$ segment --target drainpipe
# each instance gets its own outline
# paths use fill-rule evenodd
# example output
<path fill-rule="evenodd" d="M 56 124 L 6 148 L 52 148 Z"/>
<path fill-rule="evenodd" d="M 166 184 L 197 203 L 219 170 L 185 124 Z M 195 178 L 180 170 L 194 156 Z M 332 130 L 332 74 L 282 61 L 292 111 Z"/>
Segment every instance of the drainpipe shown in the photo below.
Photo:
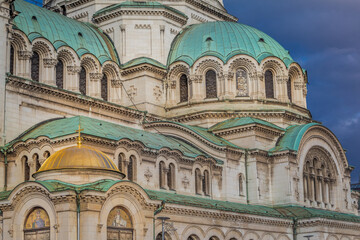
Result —
<path fill-rule="evenodd" d="M 297 227 L 298 221 L 297 223 L 297 218 L 293 218 L 293 240 L 297 240 Z"/>
<path fill-rule="evenodd" d="M 77 240 L 80 240 L 80 200 L 79 193 L 80 192 L 76 191 L 76 196 L 77 212 Z"/>
<path fill-rule="evenodd" d="M 161 212 L 165 206 L 165 202 L 164 199 L 161 203 L 160 207 L 154 211 L 153 222 L 153 240 L 155 240 L 155 216 Z"/>
<path fill-rule="evenodd" d="M 245 170 L 246 186 L 246 201 L 248 205 L 249 203 L 249 194 L 248 181 L 249 183 L 248 178 L 248 151 L 249 150 L 245 149 Z"/>

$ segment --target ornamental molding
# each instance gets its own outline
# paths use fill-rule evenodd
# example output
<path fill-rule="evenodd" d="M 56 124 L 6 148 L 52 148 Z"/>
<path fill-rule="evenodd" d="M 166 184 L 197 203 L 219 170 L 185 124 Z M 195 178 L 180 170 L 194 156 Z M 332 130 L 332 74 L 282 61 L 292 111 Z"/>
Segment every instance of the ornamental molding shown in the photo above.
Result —
<path fill-rule="evenodd" d="M 207 22 L 208 22 L 208 20 L 196 14 L 192 13 L 191 14 L 191 18 L 192 18 L 202 23 Z"/>
<path fill-rule="evenodd" d="M 151 29 L 151 24 L 135 24 L 134 29 Z"/>
<path fill-rule="evenodd" d="M 55 66 L 58 62 L 58 60 L 57 59 L 49 58 L 44 58 L 43 60 L 43 64 L 45 68 L 51 68 L 55 67 Z"/>
<path fill-rule="evenodd" d="M 251 124 L 244 126 L 240 126 L 235 128 L 222 130 L 216 131 L 214 131 L 214 134 L 220 137 L 225 136 L 237 134 L 245 132 L 254 131 L 256 131 L 260 133 L 264 133 L 265 135 L 262 137 L 270 137 L 267 135 L 272 135 L 271 140 L 274 136 L 276 137 L 281 136 L 284 132 L 285 131 L 275 129 L 270 127 L 267 127 L 259 124 L 253 123 L 255 124 Z"/>
<path fill-rule="evenodd" d="M 169 19 L 182 25 L 185 25 L 187 22 L 187 17 L 178 14 L 168 10 L 169 9 L 132 9 L 127 9 L 123 8 L 116 9 L 112 11 L 106 12 L 103 13 L 95 17 L 93 17 L 93 21 L 96 23 L 102 23 L 106 21 L 111 20 L 120 16 L 132 15 L 132 16 L 136 15 L 137 16 L 162 16 Z"/>
<path fill-rule="evenodd" d="M 77 20 L 87 17 L 89 14 L 86 10 L 85 12 L 80 13 L 73 16 L 70 18 Z"/>
<path fill-rule="evenodd" d="M 73 75 L 75 75 L 81 72 L 81 66 L 67 66 L 67 70 L 68 74 Z"/>
<path fill-rule="evenodd" d="M 203 81 L 203 77 L 202 75 L 194 74 L 192 75 L 190 75 L 190 82 L 193 83 L 202 83 Z"/>
<path fill-rule="evenodd" d="M 180 32 L 178 30 L 172 28 L 171 27 L 170 32 L 172 35 L 176 35 Z"/>
<path fill-rule="evenodd" d="M 246 58 L 240 57 L 235 59 L 230 63 L 229 68 L 231 72 L 235 72 L 240 68 L 245 68 L 249 74 L 252 73 L 256 73 L 256 69 L 257 69 L 255 64 L 250 60 Z"/>
<path fill-rule="evenodd" d="M 95 72 L 97 73 L 89 73 L 90 81 L 98 81 L 103 77 L 103 73 L 99 73 Z"/>
<path fill-rule="evenodd" d="M 94 204 L 98 204 L 103 205 L 106 199 L 106 197 L 105 196 L 91 195 L 82 195 L 82 194 L 79 196 L 80 200 L 80 204 L 90 204 L 88 203 Z"/>
<path fill-rule="evenodd" d="M 66 8 L 68 10 L 75 8 L 81 5 L 83 5 L 87 3 L 95 1 L 96 0 L 76 0 L 78 1 L 73 1 L 69 3 L 67 3 Z"/>
<path fill-rule="evenodd" d="M 304 87 L 304 83 L 301 81 L 295 81 L 294 84 L 294 89 L 297 90 L 302 90 Z"/>
<path fill-rule="evenodd" d="M 118 88 L 122 87 L 122 83 L 121 80 L 117 79 L 113 79 L 109 82 L 111 82 L 111 86 L 114 88 Z"/>
<path fill-rule="evenodd" d="M 218 73 L 222 73 L 223 71 L 223 69 L 222 64 L 221 64 L 217 61 L 213 59 L 205 59 L 201 61 L 197 64 L 197 66 L 194 72 L 201 75 L 204 74 L 205 70 L 207 70 L 209 68 L 213 68 Z"/>
<path fill-rule="evenodd" d="M 108 34 L 115 32 L 114 31 L 114 27 L 111 27 L 104 30 L 104 32 Z"/>
<path fill-rule="evenodd" d="M 21 60 L 30 60 L 30 59 L 32 56 L 33 52 L 31 51 L 24 51 L 20 50 L 19 52 L 18 50 L 18 58 Z"/>
<path fill-rule="evenodd" d="M 238 20 L 237 18 L 220 9 L 215 7 L 210 4 L 205 2 L 206 1 L 192 0 L 184 0 L 186 4 L 187 3 L 188 3 L 198 8 L 215 16 L 225 21 L 237 22 Z"/>
<path fill-rule="evenodd" d="M 170 69 L 168 73 L 168 79 L 175 81 L 177 81 L 180 76 L 180 74 L 184 74 L 188 77 L 190 74 L 188 66 L 183 64 L 177 64 Z"/>
<path fill-rule="evenodd" d="M 75 204 L 76 202 L 76 196 L 74 195 L 62 195 L 58 196 L 52 196 L 51 199 L 52 203 L 55 205 L 66 203 Z"/>
<path fill-rule="evenodd" d="M 123 77 L 133 74 L 143 72 L 151 72 L 156 74 L 160 76 L 161 80 L 162 79 L 166 77 L 166 72 L 168 72 L 164 69 L 156 67 L 152 65 L 148 64 L 145 63 L 138 66 L 133 67 L 125 69 L 126 70 L 121 71 L 121 76 L 125 76 Z"/>
<path fill-rule="evenodd" d="M 289 78 L 286 76 L 277 76 L 276 79 L 277 83 L 280 84 L 286 84 L 288 82 Z"/>

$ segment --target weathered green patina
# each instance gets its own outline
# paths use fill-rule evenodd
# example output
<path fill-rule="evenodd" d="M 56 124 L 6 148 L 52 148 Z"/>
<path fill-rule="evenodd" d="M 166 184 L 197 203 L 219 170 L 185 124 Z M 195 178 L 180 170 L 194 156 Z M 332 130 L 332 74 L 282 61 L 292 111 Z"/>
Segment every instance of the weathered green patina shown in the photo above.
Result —
<path fill-rule="evenodd" d="M 243 117 L 241 118 L 237 117 L 235 118 L 229 119 L 214 125 L 210 129 L 209 127 L 209 131 L 217 131 L 231 128 L 253 124 L 258 124 L 272 128 L 282 131 L 284 131 L 286 130 L 276 125 L 266 121 L 260 119 L 249 117 Z"/>
<path fill-rule="evenodd" d="M 279 58 L 288 66 L 293 62 L 294 62 L 288 51 L 283 48 L 278 42 L 266 34 L 252 27 L 243 24 L 231 22 L 211 22 L 192 25 L 183 30 L 175 39 L 172 44 L 168 59 L 168 65 L 180 60 L 191 66 L 200 58 L 204 56 L 214 56 L 219 58 L 225 63 L 232 57 L 236 55 L 243 54 L 253 57 L 256 61 L 260 62 L 267 57 L 272 56 Z"/>
<path fill-rule="evenodd" d="M 126 1 L 118 4 L 114 4 L 99 10 L 94 14 L 94 18 L 108 12 L 118 9 L 125 8 L 146 8 L 161 9 L 165 9 L 177 14 L 185 18 L 188 18 L 184 13 L 174 8 L 165 5 L 155 1 Z"/>
<path fill-rule="evenodd" d="M 120 64 L 115 48 L 109 38 L 104 34 L 102 30 L 91 24 L 80 22 L 40 7 L 22 0 L 17 0 L 14 2 L 15 10 L 21 13 L 13 20 L 15 27 L 25 33 L 31 42 L 38 38 L 45 38 L 52 44 L 56 50 L 63 46 L 68 46 L 74 50 L 78 55 L 80 57 L 87 53 L 91 53 L 98 59 L 101 64 L 108 60 L 110 60 Z"/>
<path fill-rule="evenodd" d="M 141 57 L 129 61 L 122 65 L 121 66 L 122 69 L 124 69 L 136 66 L 143 64 L 149 64 L 158 67 L 158 68 L 167 69 L 166 66 L 155 60 L 150 58 L 145 57 Z"/>

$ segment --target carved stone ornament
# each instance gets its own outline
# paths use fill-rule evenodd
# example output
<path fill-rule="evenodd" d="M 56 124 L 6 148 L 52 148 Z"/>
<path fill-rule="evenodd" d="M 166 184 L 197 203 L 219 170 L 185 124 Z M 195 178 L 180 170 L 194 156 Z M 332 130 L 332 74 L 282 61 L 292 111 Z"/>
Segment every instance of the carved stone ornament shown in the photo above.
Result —
<path fill-rule="evenodd" d="M 59 231 L 59 224 L 54 224 L 53 228 L 54 228 L 56 233 L 60 232 Z"/>
<path fill-rule="evenodd" d="M 190 75 L 190 81 L 196 83 L 202 83 L 203 79 L 202 75 Z"/>
<path fill-rule="evenodd" d="M 264 81 L 265 77 L 263 73 L 262 72 L 258 72 L 257 74 L 257 78 L 261 81 Z"/>
<path fill-rule="evenodd" d="M 153 175 L 149 168 L 147 168 L 147 169 L 144 173 L 144 175 L 148 183 L 150 180 L 150 179 Z"/>
<path fill-rule="evenodd" d="M 73 75 L 80 73 L 81 69 L 81 67 L 79 66 L 67 66 L 67 70 L 68 74 Z"/>
<path fill-rule="evenodd" d="M 101 73 L 90 73 L 89 76 L 90 76 L 90 80 L 93 81 L 99 81 L 103 76 L 103 74 Z"/>
<path fill-rule="evenodd" d="M 190 182 L 188 178 L 186 177 L 188 176 L 184 176 L 182 179 L 182 183 L 184 187 L 184 189 L 187 189 L 188 185 L 189 187 Z"/>
<path fill-rule="evenodd" d="M 114 80 L 111 80 L 111 86 L 115 88 L 118 88 L 122 86 L 121 80 L 116 79 L 112 79 Z"/>
<path fill-rule="evenodd" d="M 171 81 L 170 84 L 170 88 L 172 89 L 176 89 L 176 81 Z"/>
<path fill-rule="evenodd" d="M 43 58 L 43 63 L 45 68 L 50 68 L 54 67 L 57 63 L 58 61 L 57 59 L 49 58 L 45 58 L 44 60 Z"/>
<path fill-rule="evenodd" d="M 21 60 L 29 60 L 31 58 L 32 54 L 32 52 L 30 51 L 18 51 L 18 58 Z"/>
<path fill-rule="evenodd" d="M 303 87 L 303 83 L 301 82 L 294 82 L 294 89 L 297 90 L 301 90 Z"/>
<path fill-rule="evenodd" d="M 161 96 L 162 96 L 162 91 L 160 87 L 158 86 L 157 86 L 153 88 L 153 94 L 156 100 L 159 101 Z"/>
<path fill-rule="evenodd" d="M 278 81 L 276 82 L 280 84 L 284 84 L 288 81 L 288 77 L 284 76 L 280 76 L 275 79 Z"/>
<path fill-rule="evenodd" d="M 97 231 L 100 233 L 102 229 L 103 225 L 104 224 L 98 224 L 97 227 Z"/>

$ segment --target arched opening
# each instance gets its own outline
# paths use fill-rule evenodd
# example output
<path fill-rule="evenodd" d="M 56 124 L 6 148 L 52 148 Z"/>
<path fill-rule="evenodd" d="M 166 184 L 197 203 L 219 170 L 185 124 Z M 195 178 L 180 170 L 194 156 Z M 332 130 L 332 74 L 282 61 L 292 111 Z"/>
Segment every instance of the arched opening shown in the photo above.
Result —
<path fill-rule="evenodd" d="M 34 154 L 33 156 L 33 160 L 35 163 L 35 170 L 36 172 L 40 169 L 41 165 L 40 163 L 39 156 L 38 154 Z"/>
<path fill-rule="evenodd" d="M 273 75 L 272 71 L 268 70 L 265 73 L 265 88 L 266 98 L 274 98 L 274 86 Z"/>
<path fill-rule="evenodd" d="M 219 238 L 215 236 L 213 236 L 208 239 L 210 240 L 219 240 Z"/>
<path fill-rule="evenodd" d="M 208 170 L 206 170 L 204 171 L 203 182 L 203 192 L 205 195 L 209 195 L 210 193 L 210 183 L 209 174 Z"/>
<path fill-rule="evenodd" d="M 101 98 L 106 101 L 108 101 L 108 78 L 106 74 L 103 74 L 103 76 L 101 80 Z"/>
<path fill-rule="evenodd" d="M 30 167 L 28 162 L 28 158 L 27 156 L 23 156 L 22 160 L 24 168 L 24 181 L 29 181 L 30 179 Z"/>
<path fill-rule="evenodd" d="M 50 153 L 49 151 L 45 151 L 43 154 L 44 159 L 45 159 L 49 158 L 51 154 Z"/>
<path fill-rule="evenodd" d="M 166 232 L 164 234 L 164 239 L 167 240 L 171 240 L 172 239 L 170 235 Z M 162 236 L 162 232 L 158 233 L 158 235 L 156 236 L 156 240 L 162 240 L 163 239 Z"/>
<path fill-rule="evenodd" d="M 33 52 L 33 54 L 31 58 L 31 79 L 35 81 L 39 82 L 40 76 L 40 57 L 38 53 L 37 52 Z"/>
<path fill-rule="evenodd" d="M 11 74 L 14 74 L 15 64 L 15 51 L 13 45 L 11 45 L 10 48 L 10 69 L 9 69 Z"/>
<path fill-rule="evenodd" d="M 83 67 L 81 67 L 81 70 L 79 74 L 79 90 L 81 94 L 86 95 L 86 84 L 87 80 L 86 82 L 87 74 L 86 69 Z"/>
<path fill-rule="evenodd" d="M 120 153 L 118 156 L 118 167 L 119 171 L 123 173 L 125 160 L 125 156 L 124 153 Z"/>
<path fill-rule="evenodd" d="M 188 240 L 199 240 L 201 239 L 197 236 L 193 234 L 186 239 Z"/>
<path fill-rule="evenodd" d="M 128 180 L 133 181 L 135 181 L 135 175 L 136 157 L 133 155 L 131 155 L 129 159 L 128 167 L 127 171 L 128 175 Z"/>
<path fill-rule="evenodd" d="M 201 177 L 202 179 L 201 174 L 201 173 L 199 169 L 197 168 L 195 171 L 195 190 L 196 194 L 202 194 L 201 189 L 202 191 L 201 186 L 201 182 L 202 184 Z"/>
<path fill-rule="evenodd" d="M 238 69 L 236 72 L 236 91 L 237 91 L 236 95 L 242 97 L 247 96 L 249 95 L 248 82 L 248 72 L 243 69 Z"/>
<path fill-rule="evenodd" d="M 107 221 L 107 239 L 110 240 L 121 240 L 125 239 L 128 240 L 132 240 L 133 238 L 133 225 L 131 217 L 129 213 L 125 208 L 119 206 L 114 208 L 110 211 Z"/>
<path fill-rule="evenodd" d="M 187 102 L 188 100 L 188 79 L 186 75 L 184 73 L 182 76 L 181 74 L 180 81 L 180 102 Z"/>
<path fill-rule="evenodd" d="M 168 171 L 167 175 L 168 187 L 170 190 L 175 190 L 175 166 L 172 162 L 171 164 L 170 162 Z"/>
<path fill-rule="evenodd" d="M 56 75 L 56 86 L 59 88 L 63 88 L 64 86 L 63 87 L 64 79 L 64 65 L 63 61 L 59 59 L 55 67 Z"/>
<path fill-rule="evenodd" d="M 207 71 L 205 76 L 206 82 L 206 98 L 217 98 L 217 90 L 216 75 L 215 71 L 212 70 L 208 70 L 210 71 Z"/>
<path fill-rule="evenodd" d="M 292 81 L 291 77 L 290 77 L 287 82 L 287 94 L 290 102 L 292 102 Z"/>
<path fill-rule="evenodd" d="M 29 239 L 34 240 L 50 240 L 50 221 L 48 215 L 45 210 L 39 207 L 38 207 L 36 208 L 35 208 L 27 215 L 24 226 L 24 239 L 27 240 Z"/>
<path fill-rule="evenodd" d="M 159 164 L 159 184 L 160 188 L 164 189 L 165 187 L 165 164 L 162 160 Z"/>

